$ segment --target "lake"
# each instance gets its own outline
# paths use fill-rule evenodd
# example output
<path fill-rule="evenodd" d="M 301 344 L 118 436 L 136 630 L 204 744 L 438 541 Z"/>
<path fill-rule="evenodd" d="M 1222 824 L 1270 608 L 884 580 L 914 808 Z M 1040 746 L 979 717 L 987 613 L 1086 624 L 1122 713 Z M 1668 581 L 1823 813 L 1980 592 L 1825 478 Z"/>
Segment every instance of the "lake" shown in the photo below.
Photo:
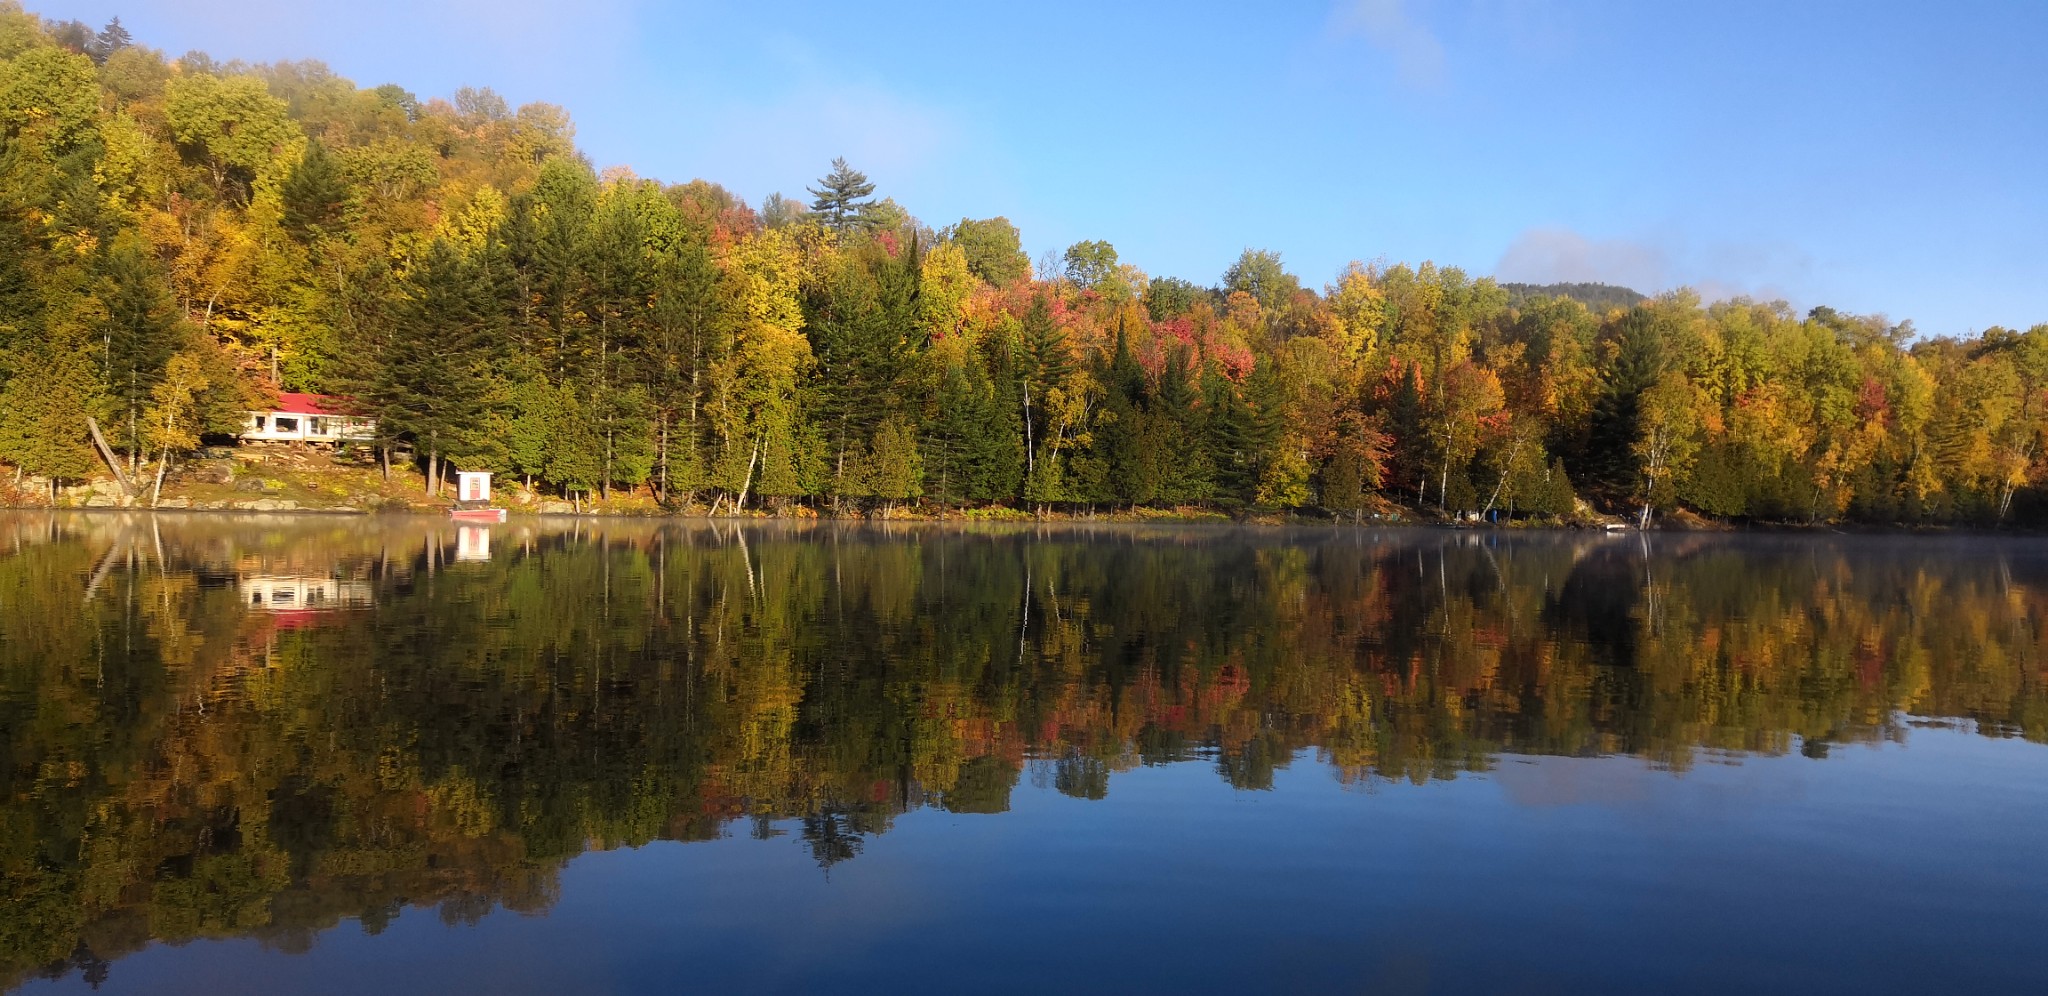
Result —
<path fill-rule="evenodd" d="M 538 520 L 481 528 L 410 518 L 1 513 L 0 526 L 0 990 L 23 993 L 889 991 L 1778 992 L 2048 989 L 2048 540 L 2001 538 L 1664 535 L 1195 527 L 861 526 Z"/>

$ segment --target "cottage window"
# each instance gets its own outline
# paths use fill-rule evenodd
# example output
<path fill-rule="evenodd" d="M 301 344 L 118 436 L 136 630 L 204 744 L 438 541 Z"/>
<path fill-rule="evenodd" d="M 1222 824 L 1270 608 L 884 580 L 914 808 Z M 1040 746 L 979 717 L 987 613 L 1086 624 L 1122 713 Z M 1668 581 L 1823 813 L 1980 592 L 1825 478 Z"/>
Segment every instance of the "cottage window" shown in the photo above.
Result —
<path fill-rule="evenodd" d="M 318 435 L 327 435 L 329 432 L 329 420 L 324 417 L 315 416 L 309 419 L 309 430 L 311 434 Z"/>
<path fill-rule="evenodd" d="M 275 431 L 280 433 L 297 432 L 299 428 L 299 420 L 294 417 L 277 416 L 274 420 Z"/>
<path fill-rule="evenodd" d="M 265 430 L 266 416 L 260 415 L 253 415 L 251 419 L 253 430 L 257 432 L 262 432 Z"/>

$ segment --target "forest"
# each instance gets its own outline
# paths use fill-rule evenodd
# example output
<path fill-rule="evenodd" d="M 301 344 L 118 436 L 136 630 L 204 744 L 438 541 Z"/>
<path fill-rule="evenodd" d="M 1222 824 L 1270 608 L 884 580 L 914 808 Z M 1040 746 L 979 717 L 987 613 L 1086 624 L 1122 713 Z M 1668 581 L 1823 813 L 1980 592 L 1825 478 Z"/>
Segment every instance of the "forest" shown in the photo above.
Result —
<path fill-rule="evenodd" d="M 1154 509 L 1211 513 L 1572 519 L 1597 512 L 1652 523 L 1679 513 L 1747 522 L 2027 525 L 2041 522 L 2042 437 L 2048 429 L 2048 326 L 1925 336 L 1906 321 L 1742 299 L 1706 303 L 1683 289 L 1650 298 L 1603 285 L 1509 286 L 1434 263 L 1354 263 L 1320 286 L 1288 271 L 1279 252 L 1249 248 L 1211 283 L 1146 273 L 1099 239 L 1032 259 L 1004 216 L 925 222 L 842 159 L 800 198 L 774 194 L 753 205 L 708 179 L 673 183 L 591 166 L 565 109 L 538 102 L 515 108 L 487 87 L 424 99 L 393 83 L 363 89 L 314 61 L 251 65 L 150 50 L 120 26 L 47 21 L 0 0 L 0 457 L 18 502 L 117 467 L 158 478 L 278 390 L 336 394 L 380 421 L 374 459 L 438 495 L 450 465 L 505 474 L 529 491 L 601 501 L 629 493 L 677 510 L 842 514 L 966 508 L 1032 513 Z"/>

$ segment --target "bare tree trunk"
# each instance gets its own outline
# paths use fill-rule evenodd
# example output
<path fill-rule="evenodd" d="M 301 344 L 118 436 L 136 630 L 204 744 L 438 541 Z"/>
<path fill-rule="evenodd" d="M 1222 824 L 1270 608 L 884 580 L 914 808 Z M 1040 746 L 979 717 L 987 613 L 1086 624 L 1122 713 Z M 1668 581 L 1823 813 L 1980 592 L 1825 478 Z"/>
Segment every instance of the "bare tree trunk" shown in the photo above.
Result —
<path fill-rule="evenodd" d="M 1027 463 L 1027 479 L 1035 470 L 1035 448 L 1031 416 L 1031 403 L 1028 379 L 1024 382 L 1023 397 L 1023 404 L 1024 426 L 1026 437 Z"/>
<path fill-rule="evenodd" d="M 668 471 L 670 438 L 669 437 L 670 414 L 664 406 L 660 419 L 659 433 L 660 441 L 660 460 L 658 476 L 658 498 L 661 504 L 665 505 L 669 504 Z"/>
<path fill-rule="evenodd" d="M 167 470 L 169 448 L 165 447 L 160 454 L 159 464 L 155 477 L 155 482 L 151 499 L 151 508 L 155 508 L 159 505 L 162 486 Z"/>
<path fill-rule="evenodd" d="M 1502 473 L 1481 514 L 1482 519 L 1492 511 L 1508 476 L 1512 469 L 1521 444 L 1521 440 L 1518 435 L 1511 447 L 1509 454 L 1504 464 Z"/>
<path fill-rule="evenodd" d="M 134 498 L 134 488 L 121 467 L 118 458 L 106 441 L 95 418 L 87 415 L 86 422 L 91 437 L 97 451 L 112 473 L 125 498 Z"/>
<path fill-rule="evenodd" d="M 757 441 L 751 455 L 750 460 L 736 504 L 736 511 L 743 511 L 750 488 L 755 468 L 760 458 L 764 437 L 757 437 Z"/>

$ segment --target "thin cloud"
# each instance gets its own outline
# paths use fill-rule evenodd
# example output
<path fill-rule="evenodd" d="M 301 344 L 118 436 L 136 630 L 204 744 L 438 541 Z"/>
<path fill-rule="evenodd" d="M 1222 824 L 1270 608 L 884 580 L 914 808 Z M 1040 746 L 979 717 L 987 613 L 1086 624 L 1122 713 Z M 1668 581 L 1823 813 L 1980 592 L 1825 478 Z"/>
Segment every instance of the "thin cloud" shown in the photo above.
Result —
<path fill-rule="evenodd" d="M 1766 301 L 1794 299 L 1798 288 L 1810 289 L 1815 267 L 1812 257 L 1792 246 L 1727 244 L 1696 246 L 1677 236 L 1642 239 L 1589 237 L 1570 228 L 1553 226 L 1526 229 L 1509 244 L 1496 265 L 1495 274 L 1499 280 L 1535 284 L 1593 282 L 1624 286 L 1649 295 L 1688 286 L 1708 302 L 1743 297 Z"/>
<path fill-rule="evenodd" d="M 1445 53 L 1443 45 L 1434 32 L 1414 16 L 1408 0 L 1343 0 L 1333 14 L 1333 24 L 1338 34 L 1362 37 L 1370 44 L 1391 56 L 1400 78 L 1411 86 L 1433 88 L 1440 86 L 1445 79 Z"/>
<path fill-rule="evenodd" d="M 1624 239 L 1591 239 L 1568 228 L 1550 227 L 1529 229 L 1514 238 L 1494 269 L 1501 280 L 1528 283 L 1597 282 L 1626 286 L 1649 294 L 1670 286 L 1672 269 L 1669 254 L 1659 247 Z"/>

